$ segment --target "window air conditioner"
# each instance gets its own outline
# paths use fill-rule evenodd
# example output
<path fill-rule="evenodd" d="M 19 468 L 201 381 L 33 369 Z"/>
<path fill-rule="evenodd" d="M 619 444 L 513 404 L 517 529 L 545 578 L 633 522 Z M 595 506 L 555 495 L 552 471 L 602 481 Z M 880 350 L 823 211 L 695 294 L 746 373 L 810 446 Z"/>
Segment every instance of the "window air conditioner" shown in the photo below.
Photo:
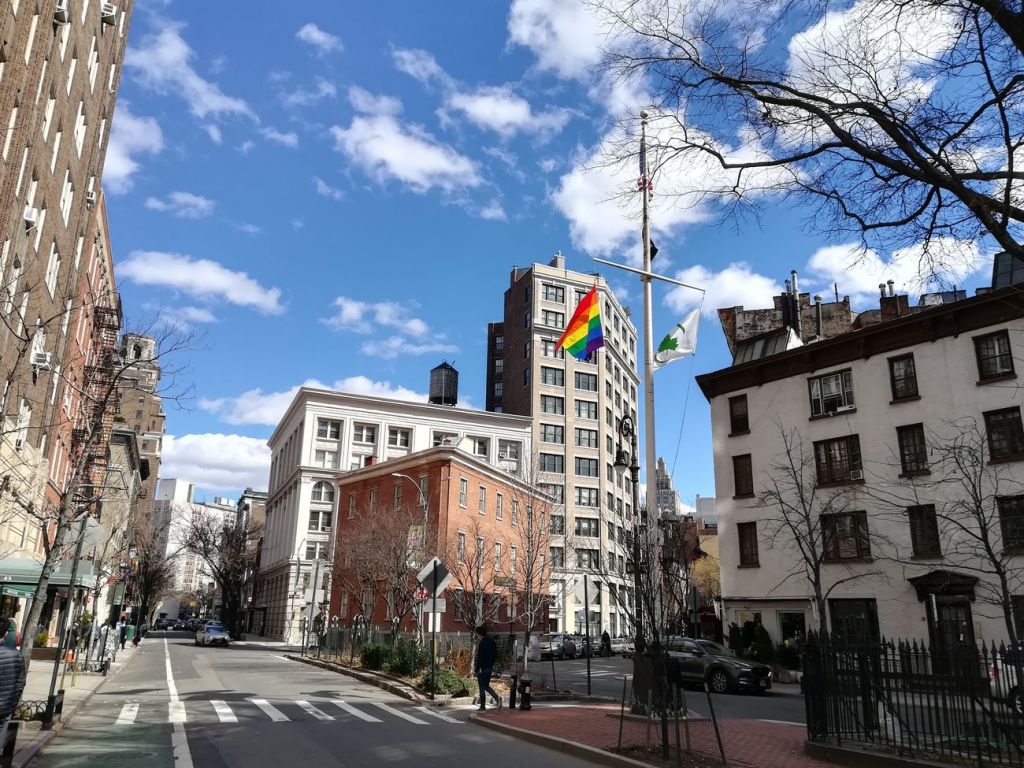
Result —
<path fill-rule="evenodd" d="M 101 19 L 104 24 L 111 25 L 115 23 L 117 12 L 117 8 L 115 4 L 107 2 L 103 2 L 101 9 Z"/>
<path fill-rule="evenodd" d="M 26 232 L 30 231 L 39 225 L 40 213 L 39 209 L 27 205 L 24 211 L 23 216 L 26 229 Z"/>
<path fill-rule="evenodd" d="M 48 352 L 34 352 L 31 356 L 31 366 L 39 370 L 50 370 L 51 368 L 52 355 Z"/>
<path fill-rule="evenodd" d="M 860 481 L 858 480 L 863 480 L 863 470 L 851 470 L 849 474 L 851 480 Z"/>
<path fill-rule="evenodd" d="M 54 19 L 55 23 L 62 24 L 68 23 L 69 17 L 69 0 L 57 0 L 54 12 Z"/>
<path fill-rule="evenodd" d="M 853 411 L 857 408 L 854 404 L 849 404 L 847 405 L 840 406 L 835 409 L 834 413 L 837 414 Z"/>
<path fill-rule="evenodd" d="M 330 532 L 331 530 L 331 526 L 327 525 L 329 526 L 321 526 L 320 529 L 321 532 Z"/>
<path fill-rule="evenodd" d="M 21 451 L 24 444 L 24 440 L 21 438 L 17 438 L 15 441 L 15 450 L 20 452 Z"/>
<path fill-rule="evenodd" d="M 97 198 L 95 191 L 87 191 L 85 198 L 86 204 L 90 206 L 95 205 Z"/>

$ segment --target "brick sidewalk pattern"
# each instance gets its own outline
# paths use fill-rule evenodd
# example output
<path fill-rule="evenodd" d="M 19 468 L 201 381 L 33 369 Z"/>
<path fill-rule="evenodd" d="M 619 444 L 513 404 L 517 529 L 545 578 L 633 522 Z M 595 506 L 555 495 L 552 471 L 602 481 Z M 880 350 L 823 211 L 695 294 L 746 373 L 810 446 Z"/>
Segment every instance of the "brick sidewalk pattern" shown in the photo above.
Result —
<path fill-rule="evenodd" d="M 835 768 L 835 764 L 812 758 L 804 754 L 803 748 L 807 730 L 802 726 L 751 720 L 723 720 L 719 724 L 728 764 L 742 768 Z M 503 710 L 486 713 L 484 717 L 516 727 L 572 741 L 600 749 L 615 749 L 619 742 L 619 707 L 597 706 L 551 708 L 538 707 L 528 712 Z M 693 750 L 715 759 L 720 759 L 713 725 L 710 720 L 690 720 L 690 739 Z M 648 728 L 646 722 L 627 718 L 623 725 L 622 746 L 642 746 L 648 743 Z M 659 744 L 660 725 L 655 722 L 650 727 L 651 744 Z M 669 721 L 669 742 L 675 744 L 674 722 Z M 682 741 L 685 746 L 685 734 L 681 725 Z"/>

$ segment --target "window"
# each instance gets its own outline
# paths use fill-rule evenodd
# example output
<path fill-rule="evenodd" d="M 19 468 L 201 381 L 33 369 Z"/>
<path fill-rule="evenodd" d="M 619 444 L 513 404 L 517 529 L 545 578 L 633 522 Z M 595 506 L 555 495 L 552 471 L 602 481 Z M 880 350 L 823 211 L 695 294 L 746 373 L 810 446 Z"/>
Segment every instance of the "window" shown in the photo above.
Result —
<path fill-rule="evenodd" d="M 495 542 L 494 547 L 494 567 L 496 571 L 500 571 L 502 567 L 502 542 Z"/>
<path fill-rule="evenodd" d="M 401 481 L 405 479 L 403 477 L 399 482 L 395 484 L 393 492 L 393 506 L 396 510 L 401 508 L 403 493 L 403 485 Z"/>
<path fill-rule="evenodd" d="M 351 519 L 355 517 L 356 505 L 356 494 L 350 494 L 348 498 L 348 518 Z"/>
<path fill-rule="evenodd" d="M 523 344 L 523 355 L 524 359 L 530 359 L 531 355 L 532 343 L 529 339 Z"/>
<path fill-rule="evenodd" d="M 855 403 L 852 382 L 852 374 L 850 370 L 846 370 L 809 379 L 809 387 L 812 417 L 835 413 L 841 410 L 851 409 Z"/>
<path fill-rule="evenodd" d="M 563 504 L 565 496 L 565 485 L 545 483 L 541 483 L 537 485 L 542 492 L 552 497 L 553 500 L 558 504 Z"/>
<path fill-rule="evenodd" d="M 474 455 L 486 458 L 489 454 L 489 448 L 490 444 L 488 438 L 473 437 L 475 438 L 471 438 L 472 444 L 472 451 Z"/>
<path fill-rule="evenodd" d="M 563 535 L 565 532 L 565 519 L 563 515 L 551 515 L 550 520 L 550 532 L 555 535 Z"/>
<path fill-rule="evenodd" d="M 510 572 L 515 573 L 517 569 L 517 555 L 518 553 L 516 545 L 511 545 L 510 550 Z"/>
<path fill-rule="evenodd" d="M 486 514 L 486 487 L 482 485 L 479 486 L 478 505 L 478 512 L 481 514 Z"/>
<path fill-rule="evenodd" d="M 388 439 L 388 444 L 390 447 L 407 448 L 411 445 L 411 433 L 409 429 L 389 428 Z"/>
<path fill-rule="evenodd" d="M 564 474 L 564 456 L 556 454 L 540 453 L 540 471 L 545 472 Z"/>
<path fill-rule="evenodd" d="M 504 498 L 502 493 L 496 493 L 496 514 L 495 516 L 497 520 L 503 520 L 504 506 Z"/>
<path fill-rule="evenodd" d="M 329 439 L 336 440 L 340 438 L 341 426 L 341 422 L 321 419 L 317 419 L 317 437 L 323 439 Z"/>
<path fill-rule="evenodd" d="M 458 563 L 465 563 L 466 535 L 464 532 L 458 532 L 457 537 L 457 547 L 456 558 Z"/>
<path fill-rule="evenodd" d="M 829 599 L 829 613 L 831 617 L 833 638 L 841 643 L 857 643 L 876 644 L 880 638 L 878 626 L 876 600 L 871 599 Z"/>
<path fill-rule="evenodd" d="M 597 392 L 598 390 L 598 379 L 597 374 L 575 372 L 575 387 L 579 390 Z"/>
<path fill-rule="evenodd" d="M 581 569 L 588 569 L 595 570 L 600 567 L 600 554 L 599 550 L 591 549 L 576 549 L 577 559 L 577 567 Z"/>
<path fill-rule="evenodd" d="M 580 447 L 593 448 L 598 448 L 598 432 L 594 430 L 579 428 L 575 428 L 575 444 Z"/>
<path fill-rule="evenodd" d="M 327 468 L 337 468 L 338 464 L 338 454 L 336 451 L 316 450 L 314 454 L 314 464 L 317 466 Z"/>
<path fill-rule="evenodd" d="M 848 436 L 814 443 L 818 485 L 856 481 L 862 480 L 862 467 L 858 436 Z"/>
<path fill-rule="evenodd" d="M 1004 549 L 1015 552 L 1024 551 L 1024 496 L 1019 495 L 1015 496 L 996 497 Z"/>
<path fill-rule="evenodd" d="M 464 508 L 467 506 L 468 498 L 468 480 L 461 477 L 459 487 L 459 505 Z"/>
<path fill-rule="evenodd" d="M 530 310 L 527 310 L 524 314 L 524 323 L 523 328 L 530 328 L 532 320 L 532 315 Z"/>
<path fill-rule="evenodd" d="M 513 499 L 511 505 L 511 525 L 517 526 L 519 522 L 519 504 L 517 499 Z"/>
<path fill-rule="evenodd" d="M 484 565 L 485 551 L 485 542 L 484 537 L 478 536 L 476 539 L 476 566 L 478 569 L 482 569 Z"/>
<path fill-rule="evenodd" d="M 321 552 L 321 543 L 307 543 L 305 550 L 305 560 L 309 561 L 319 559 Z"/>
<path fill-rule="evenodd" d="M 331 523 L 332 513 L 327 510 L 318 510 L 314 509 L 310 511 L 308 527 L 308 531 L 320 531 L 325 532 L 331 529 Z"/>
<path fill-rule="evenodd" d="M 318 502 L 333 502 L 335 493 L 333 485 L 325 481 L 320 481 L 314 484 L 311 495 L 311 500 Z"/>
<path fill-rule="evenodd" d="M 551 568 L 564 568 L 564 548 L 560 547 L 549 547 L 549 557 Z"/>
<path fill-rule="evenodd" d="M 1024 457 L 1024 428 L 1022 424 L 1019 406 L 995 411 L 984 412 L 984 416 L 991 461 L 1013 460 Z"/>
<path fill-rule="evenodd" d="M 546 310 L 542 310 L 541 317 L 541 323 L 546 326 L 556 328 L 563 328 L 565 321 L 565 315 L 561 312 Z"/>
<path fill-rule="evenodd" d="M 503 365 L 504 361 L 503 358 L 498 358 L 493 361 L 494 362 L 493 369 L 496 376 L 499 377 L 503 374 Z"/>
<path fill-rule="evenodd" d="M 458 435 L 454 433 L 435 431 L 432 437 L 432 445 L 435 447 L 442 446 L 446 444 L 452 445 L 457 441 Z"/>
<path fill-rule="evenodd" d="M 498 444 L 498 458 L 501 460 L 518 460 L 520 455 L 521 447 L 521 443 L 515 441 L 503 440 L 499 439 Z"/>
<path fill-rule="evenodd" d="M 504 349 L 504 335 L 496 335 L 494 338 L 494 350 L 497 352 L 502 352 Z"/>
<path fill-rule="evenodd" d="M 898 427 L 897 431 L 902 471 L 902 476 L 912 475 L 927 474 L 929 471 L 927 446 L 925 440 L 923 424 L 916 424 Z"/>
<path fill-rule="evenodd" d="M 500 399 L 503 395 L 503 382 L 498 381 L 493 384 L 493 394 L 496 399 Z M 495 412 L 501 412 L 500 409 L 496 409 Z"/>
<path fill-rule="evenodd" d="M 559 396 L 541 395 L 540 400 L 542 414 L 543 413 L 559 415 L 564 415 L 564 398 Z"/>
<path fill-rule="evenodd" d="M 565 352 L 563 347 L 557 346 L 557 342 L 555 340 L 545 339 L 541 339 L 541 353 L 543 357 L 558 359 L 565 359 Z"/>
<path fill-rule="evenodd" d="M 564 369 L 541 366 L 541 380 L 543 384 L 560 387 L 564 387 Z"/>
<path fill-rule="evenodd" d="M 83 147 L 86 134 L 86 124 L 85 105 L 83 100 L 80 104 L 73 131 L 73 138 L 78 156 L 81 157 Z"/>
<path fill-rule="evenodd" d="M 544 300 L 560 303 L 564 303 L 565 299 L 564 292 L 564 287 L 547 284 L 543 284 L 542 289 L 542 296 Z"/>
<path fill-rule="evenodd" d="M 913 552 L 913 557 L 928 558 L 941 558 L 941 546 L 934 504 L 908 507 L 908 514 Z"/>
<path fill-rule="evenodd" d="M 752 470 L 752 462 L 750 454 L 733 456 L 734 481 L 735 497 L 752 497 L 754 493 Z"/>
<path fill-rule="evenodd" d="M 362 424 L 354 424 L 353 439 L 353 443 L 368 444 L 372 445 L 376 443 L 376 427 L 372 425 Z"/>
<path fill-rule="evenodd" d="M 596 402 L 580 400 L 575 400 L 575 414 L 577 418 L 595 420 L 598 418 L 598 407 Z"/>
<path fill-rule="evenodd" d="M 983 381 L 1006 377 L 1014 374 L 1014 367 L 1008 332 L 1004 330 L 998 332 L 974 338 L 979 377 Z"/>
<path fill-rule="evenodd" d="M 523 385 L 527 387 L 530 383 L 531 377 L 531 369 L 526 367 L 523 371 Z"/>
<path fill-rule="evenodd" d="M 889 366 L 892 397 L 894 401 L 918 398 L 918 389 L 915 363 L 913 353 L 889 359 Z"/>
<path fill-rule="evenodd" d="M 740 566 L 759 566 L 758 540 L 757 539 L 756 522 L 737 523 L 737 531 L 739 546 Z"/>
<path fill-rule="evenodd" d="M 575 457 L 575 473 L 577 476 L 590 477 L 599 477 L 599 463 L 597 459 Z"/>
<path fill-rule="evenodd" d="M 2 157 L 6 161 L 10 149 L 19 112 L 19 106 L 17 100 L 10 113 L 6 133 L 3 144 Z M 52 115 L 52 106 L 48 108 Z M 43 131 L 45 135 L 46 130 Z M 44 129 L 46 128 L 44 123 Z"/>
<path fill-rule="evenodd" d="M 746 394 L 729 398 L 730 428 L 730 434 L 743 434 L 749 432 L 749 425 L 747 396 Z"/>
<path fill-rule="evenodd" d="M 369 491 L 369 509 L 370 513 L 375 513 L 377 509 L 378 494 L 378 490 L 374 488 Z"/>
<path fill-rule="evenodd" d="M 586 507 L 599 507 L 599 492 L 597 488 L 576 487 L 575 492 L 576 505 Z"/>
<path fill-rule="evenodd" d="M 606 408 L 606 417 L 605 419 L 606 423 L 609 427 L 616 426 L 615 422 L 613 418 L 612 410 L 610 408 Z"/>
<path fill-rule="evenodd" d="M 865 559 L 871 556 L 866 512 L 856 512 L 821 515 L 823 559 L 828 562 Z"/>
<path fill-rule="evenodd" d="M 599 521 L 595 518 L 585 518 L 577 517 L 575 521 L 575 532 L 577 536 L 590 537 L 599 537 Z"/>
<path fill-rule="evenodd" d="M 564 427 L 559 425 L 547 424 L 540 424 L 540 438 L 541 442 L 560 444 L 564 444 Z"/>
<path fill-rule="evenodd" d="M 56 240 L 51 244 L 51 250 L 46 270 L 45 281 L 48 291 L 51 297 L 55 296 L 56 291 L 61 262 L 61 258 L 57 247 Z"/>

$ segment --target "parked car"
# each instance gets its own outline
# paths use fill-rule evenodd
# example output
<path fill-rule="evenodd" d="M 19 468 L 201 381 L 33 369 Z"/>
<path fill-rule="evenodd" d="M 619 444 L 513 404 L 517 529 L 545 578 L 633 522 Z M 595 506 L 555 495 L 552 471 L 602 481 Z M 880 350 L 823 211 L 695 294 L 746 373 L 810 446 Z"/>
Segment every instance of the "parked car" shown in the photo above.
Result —
<path fill-rule="evenodd" d="M 195 644 L 205 646 L 219 644 L 228 647 L 230 642 L 230 637 L 228 632 L 221 624 L 210 622 L 201 627 L 196 633 Z"/>
<path fill-rule="evenodd" d="M 173 629 L 177 631 L 187 631 L 189 628 L 189 622 L 183 619 L 179 619 L 174 622 Z"/>
<path fill-rule="evenodd" d="M 681 637 L 670 637 L 665 640 L 669 659 L 669 678 L 677 685 L 707 683 L 713 692 L 720 693 L 740 691 L 765 692 L 771 688 L 771 669 L 767 665 L 735 656 L 716 643 Z"/>
<path fill-rule="evenodd" d="M 612 653 L 615 655 L 630 656 L 634 654 L 634 642 L 632 638 L 624 637 L 615 637 L 611 639 Z"/>
<path fill-rule="evenodd" d="M 1021 656 L 1021 646 L 1007 648 L 1000 654 L 996 654 L 996 658 L 992 659 L 989 668 L 989 674 L 992 698 L 1001 702 L 1019 714 L 1024 714 L 1024 702 L 1018 678 L 1017 666 L 1024 667 L 1024 660 Z"/>
<path fill-rule="evenodd" d="M 561 659 L 572 658 L 576 658 L 578 650 L 574 640 L 571 635 L 563 633 L 549 633 L 540 635 L 539 641 L 541 656 L 543 658 L 557 658 Z"/>

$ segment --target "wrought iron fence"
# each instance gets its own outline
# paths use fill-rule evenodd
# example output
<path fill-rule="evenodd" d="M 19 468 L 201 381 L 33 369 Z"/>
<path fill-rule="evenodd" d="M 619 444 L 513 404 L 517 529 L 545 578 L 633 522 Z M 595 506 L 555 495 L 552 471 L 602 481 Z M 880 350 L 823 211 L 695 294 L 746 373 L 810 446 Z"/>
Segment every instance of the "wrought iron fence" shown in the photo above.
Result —
<path fill-rule="evenodd" d="M 803 679 L 809 741 L 867 748 L 909 756 L 938 759 L 979 766 L 1024 765 L 1024 707 L 1021 696 L 1021 684 L 1024 679 L 1024 653 L 1021 649 L 994 645 L 978 647 L 972 644 L 938 650 L 915 641 L 884 641 L 874 644 L 845 644 L 831 641 L 826 637 L 811 637 L 802 649 Z"/>

